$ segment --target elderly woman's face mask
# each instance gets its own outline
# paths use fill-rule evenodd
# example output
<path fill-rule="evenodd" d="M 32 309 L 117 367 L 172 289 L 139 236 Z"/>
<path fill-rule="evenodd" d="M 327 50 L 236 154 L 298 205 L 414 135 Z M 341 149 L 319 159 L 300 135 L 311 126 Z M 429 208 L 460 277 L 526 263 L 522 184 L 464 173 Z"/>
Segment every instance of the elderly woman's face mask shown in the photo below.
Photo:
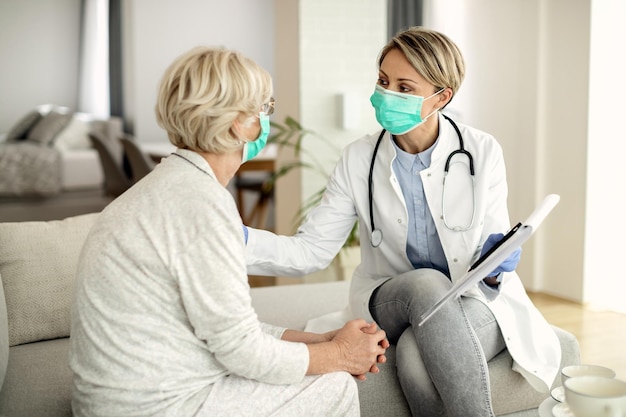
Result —
<path fill-rule="evenodd" d="M 257 156 L 266 145 L 267 141 L 270 131 L 270 124 L 269 115 L 264 112 L 260 112 L 259 117 L 260 122 L 261 130 L 257 139 L 253 141 L 249 142 L 245 142 L 243 149 L 242 164 L 252 159 Z"/>

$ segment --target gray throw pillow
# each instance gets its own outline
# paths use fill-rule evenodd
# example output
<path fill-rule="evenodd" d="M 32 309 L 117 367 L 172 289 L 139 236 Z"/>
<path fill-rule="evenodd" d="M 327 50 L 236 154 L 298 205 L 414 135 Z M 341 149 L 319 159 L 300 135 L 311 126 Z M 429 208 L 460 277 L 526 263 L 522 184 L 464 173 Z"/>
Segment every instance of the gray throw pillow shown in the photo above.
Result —
<path fill-rule="evenodd" d="M 70 121 L 72 116 L 69 114 L 60 113 L 56 111 L 50 111 L 39 121 L 35 125 L 28 133 L 27 139 L 31 141 L 37 142 L 42 145 L 50 145 L 54 139 L 67 125 Z"/>
<path fill-rule="evenodd" d="M 41 120 L 43 116 L 37 110 L 33 110 L 25 115 L 7 132 L 6 137 L 6 141 L 15 141 L 25 139 L 28 133 L 32 128 L 35 124 Z"/>
<path fill-rule="evenodd" d="M 70 330 L 70 314 L 73 297 L 73 288 L 79 255 L 87 235 L 99 213 L 94 213 L 71 217 L 61 220 L 0 223 L 0 276 L 4 290 L 8 323 L 8 337 L 9 347 L 26 343 L 69 336 Z"/>

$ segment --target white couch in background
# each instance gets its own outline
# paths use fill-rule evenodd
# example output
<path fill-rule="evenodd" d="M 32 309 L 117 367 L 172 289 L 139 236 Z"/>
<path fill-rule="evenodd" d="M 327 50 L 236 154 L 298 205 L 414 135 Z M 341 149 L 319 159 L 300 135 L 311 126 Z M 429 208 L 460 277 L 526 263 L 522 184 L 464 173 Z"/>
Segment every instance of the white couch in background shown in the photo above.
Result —
<path fill-rule="evenodd" d="M 53 195 L 60 192 L 93 189 L 102 189 L 104 182 L 104 174 L 98 153 L 93 147 L 88 135 L 92 132 L 97 132 L 103 137 L 109 139 L 119 155 L 120 162 L 122 157 L 121 145 L 117 145 L 117 140 L 123 133 L 122 120 L 116 117 L 102 118 L 86 113 L 70 112 L 68 108 L 51 105 L 42 105 L 32 110 L 20 118 L 0 139 L 0 174 L 5 179 L 0 181 L 0 195 L 9 196 L 36 195 Z M 44 177 L 39 181 L 38 176 Z"/>

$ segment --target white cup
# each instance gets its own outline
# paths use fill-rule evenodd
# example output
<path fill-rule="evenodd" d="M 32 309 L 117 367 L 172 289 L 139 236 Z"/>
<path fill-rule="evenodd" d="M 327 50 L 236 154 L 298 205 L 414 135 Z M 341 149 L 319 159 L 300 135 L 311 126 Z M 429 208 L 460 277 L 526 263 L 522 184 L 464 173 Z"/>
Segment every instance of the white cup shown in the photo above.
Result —
<path fill-rule="evenodd" d="M 566 380 L 573 377 L 584 376 L 595 376 L 609 378 L 615 378 L 615 371 L 609 368 L 597 365 L 579 364 L 581 365 L 573 365 L 564 367 L 561 371 L 561 381 L 563 385 Z"/>
<path fill-rule="evenodd" d="M 565 398 L 567 406 L 576 417 L 626 417 L 626 382 L 618 379 L 595 376 L 580 376 L 568 378 L 564 383 L 565 391 Z"/>

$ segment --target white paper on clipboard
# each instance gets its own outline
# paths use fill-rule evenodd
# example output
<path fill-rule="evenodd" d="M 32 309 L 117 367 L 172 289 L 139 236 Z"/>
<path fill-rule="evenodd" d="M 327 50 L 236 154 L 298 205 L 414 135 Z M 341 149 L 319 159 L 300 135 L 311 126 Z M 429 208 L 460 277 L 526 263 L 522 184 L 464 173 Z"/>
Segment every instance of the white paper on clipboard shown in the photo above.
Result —
<path fill-rule="evenodd" d="M 449 291 L 436 303 L 422 315 L 418 326 L 422 325 L 434 314 L 441 308 L 444 303 L 451 299 L 456 299 L 485 277 L 500 265 L 507 257 L 527 240 L 539 226 L 560 200 L 560 196 L 556 194 L 550 194 L 542 201 L 525 221 L 519 223 L 508 232 L 505 236 L 491 251 L 487 253 L 473 264 L 465 275 L 457 281 Z"/>

